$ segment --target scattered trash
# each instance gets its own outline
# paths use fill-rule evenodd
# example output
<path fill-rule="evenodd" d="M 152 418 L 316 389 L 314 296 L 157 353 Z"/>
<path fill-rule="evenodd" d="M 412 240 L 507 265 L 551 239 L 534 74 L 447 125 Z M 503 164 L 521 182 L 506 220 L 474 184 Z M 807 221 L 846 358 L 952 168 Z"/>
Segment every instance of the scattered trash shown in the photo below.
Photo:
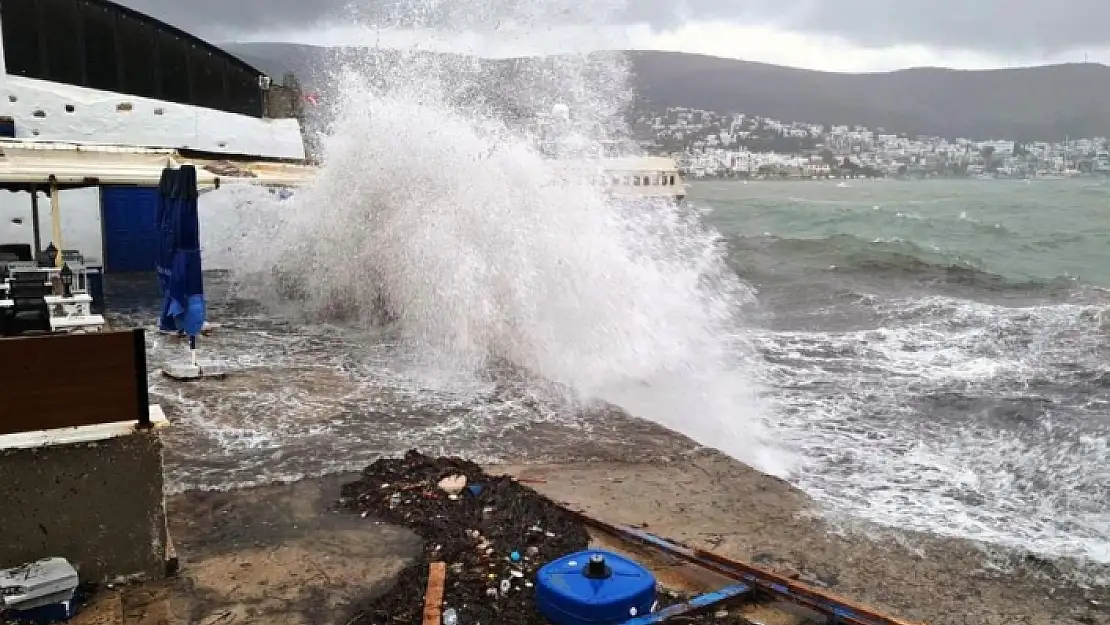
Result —
<path fill-rule="evenodd" d="M 569 511 L 508 476 L 494 477 L 484 473 L 478 465 L 455 458 L 433 458 L 411 451 L 402 458 L 379 460 L 365 469 L 358 480 L 342 486 L 340 509 L 408 527 L 425 539 L 424 558 L 399 574 L 393 590 L 364 605 L 344 623 L 352 625 L 422 624 L 425 619 L 425 602 L 431 562 L 444 562 L 445 575 L 442 599 L 434 611 L 436 624 L 448 625 L 448 610 L 454 610 L 455 625 L 532 625 L 545 622 L 536 605 L 541 588 L 536 576 L 544 564 L 573 554 L 577 566 L 584 566 L 589 540 L 585 525 Z M 453 501 L 436 486 L 451 476 L 464 476 L 468 495 Z M 642 617 L 654 601 L 621 605 L 621 621 L 630 619 L 628 609 L 634 606 Z M 662 605 L 678 604 L 690 598 L 661 590 L 656 597 Z M 724 625 L 709 615 L 698 615 L 682 622 Z"/>
<path fill-rule="evenodd" d="M 448 608 L 443 612 L 442 621 L 443 625 L 458 625 L 459 622 L 457 613 L 454 608 Z"/>
<path fill-rule="evenodd" d="M 418 623 L 422 621 L 429 560 L 444 561 L 450 569 L 445 580 L 444 605 L 453 607 L 460 624 L 530 625 L 537 622 L 533 583 L 536 569 L 546 561 L 587 548 L 589 538 L 584 526 L 558 505 L 508 477 L 493 477 L 484 473 L 478 465 L 456 459 L 437 459 L 410 452 L 404 458 L 380 460 L 363 471 L 360 480 L 344 485 L 345 510 L 378 518 L 411 528 L 426 540 L 426 560 L 401 573 L 394 590 L 376 599 L 351 621 L 351 625 L 375 625 L 402 622 Z M 381 492 L 380 485 L 386 483 L 399 492 L 418 492 L 437 485 L 447 476 L 464 476 L 468 485 L 482 487 L 457 501 L 416 497 L 392 508 Z M 513 562 L 509 553 L 531 553 L 530 560 Z M 528 530 L 536 525 L 552 532 L 550 537 Z"/>

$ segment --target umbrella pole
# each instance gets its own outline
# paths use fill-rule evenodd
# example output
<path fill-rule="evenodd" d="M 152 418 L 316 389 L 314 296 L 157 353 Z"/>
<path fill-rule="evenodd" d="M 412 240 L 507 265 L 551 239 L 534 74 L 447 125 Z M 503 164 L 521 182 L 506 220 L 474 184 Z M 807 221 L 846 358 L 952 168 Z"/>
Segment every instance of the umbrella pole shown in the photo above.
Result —
<path fill-rule="evenodd" d="M 189 336 L 189 345 L 191 360 L 191 366 L 197 367 L 196 346 L 196 336 Z"/>
<path fill-rule="evenodd" d="M 60 211 L 60 197 L 57 183 L 51 183 L 51 208 L 53 235 L 55 246 L 58 250 L 55 267 L 60 268 L 63 263 L 63 255 L 62 251 L 64 247 L 62 239 L 62 233 Z"/>
<path fill-rule="evenodd" d="M 31 197 L 32 227 L 34 250 L 33 259 L 37 260 L 42 251 L 41 240 L 41 235 L 40 218 L 38 200 L 38 187 L 32 184 L 30 193 Z"/>

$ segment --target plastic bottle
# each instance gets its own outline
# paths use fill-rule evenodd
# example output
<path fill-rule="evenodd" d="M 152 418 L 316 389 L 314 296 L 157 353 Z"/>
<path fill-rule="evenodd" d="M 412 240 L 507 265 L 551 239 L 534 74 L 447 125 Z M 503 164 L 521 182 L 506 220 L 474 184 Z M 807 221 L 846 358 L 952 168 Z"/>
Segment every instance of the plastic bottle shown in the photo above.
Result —
<path fill-rule="evenodd" d="M 459 621 L 457 613 L 454 608 L 447 608 L 443 613 L 442 617 L 442 621 L 443 625 L 458 625 Z"/>

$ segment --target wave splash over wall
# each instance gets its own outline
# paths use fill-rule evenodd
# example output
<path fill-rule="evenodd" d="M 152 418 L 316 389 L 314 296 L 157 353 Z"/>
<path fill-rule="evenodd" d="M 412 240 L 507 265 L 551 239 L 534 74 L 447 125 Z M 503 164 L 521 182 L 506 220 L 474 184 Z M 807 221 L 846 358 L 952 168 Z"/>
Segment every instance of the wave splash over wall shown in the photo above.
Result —
<path fill-rule="evenodd" d="M 564 102 L 571 110 L 575 134 L 593 140 L 621 135 L 620 113 L 628 101 L 627 65 L 618 54 L 598 54 L 519 60 L 492 81 L 486 63 L 463 56 L 441 56 L 412 50 L 347 58 L 334 78 L 320 177 L 291 199 L 245 190 L 227 193 L 239 207 L 207 230 L 209 257 L 234 268 L 240 294 L 305 321 L 383 326 L 430 366 L 462 375 L 488 376 L 502 364 L 566 391 L 560 396 L 577 404 L 598 400 L 618 405 L 635 416 L 652 420 L 774 474 L 790 471 L 789 454 L 771 444 L 757 385 L 747 373 L 757 360 L 747 343 L 741 313 L 753 294 L 724 263 L 724 241 L 689 209 L 660 205 L 619 205 L 591 180 L 563 179 L 559 166 L 539 152 L 520 121 Z M 541 16 L 558 15 L 552 5 L 570 0 L 547 0 L 530 10 Z M 522 7 L 512 5 L 516 28 L 523 28 Z"/>

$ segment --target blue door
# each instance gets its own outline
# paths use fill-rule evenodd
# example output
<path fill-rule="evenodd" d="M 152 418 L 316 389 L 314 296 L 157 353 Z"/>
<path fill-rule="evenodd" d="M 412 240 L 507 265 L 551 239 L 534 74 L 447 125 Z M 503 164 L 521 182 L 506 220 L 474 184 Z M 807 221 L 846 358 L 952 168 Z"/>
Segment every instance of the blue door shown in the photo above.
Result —
<path fill-rule="evenodd" d="M 155 272 L 159 253 L 159 234 L 157 220 L 157 210 L 159 198 L 158 188 L 120 187 L 101 187 L 102 224 L 104 235 L 104 260 L 106 273 L 135 272 Z"/>

